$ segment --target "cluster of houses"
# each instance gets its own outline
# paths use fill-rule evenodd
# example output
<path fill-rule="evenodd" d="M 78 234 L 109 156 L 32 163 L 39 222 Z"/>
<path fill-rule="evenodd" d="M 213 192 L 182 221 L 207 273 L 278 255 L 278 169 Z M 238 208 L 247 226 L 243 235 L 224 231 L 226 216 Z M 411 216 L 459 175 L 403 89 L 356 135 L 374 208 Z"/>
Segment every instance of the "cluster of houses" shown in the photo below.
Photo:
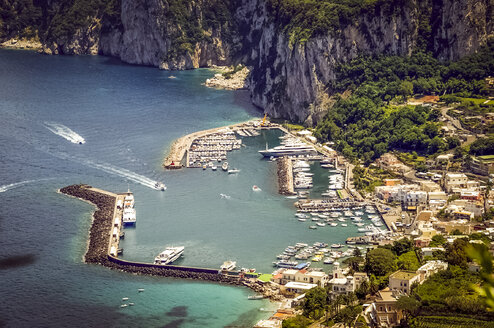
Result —
<path fill-rule="evenodd" d="M 342 268 L 336 262 L 330 275 L 319 269 L 305 269 L 301 270 L 289 269 L 280 269 L 272 276 L 271 283 L 277 285 L 283 295 L 291 300 L 291 307 L 299 304 L 307 291 L 315 287 L 325 287 L 329 285 L 331 291 L 330 296 L 334 297 L 354 293 L 365 281 L 369 281 L 367 274 L 362 272 L 354 272 L 350 274 L 348 268 Z M 373 302 L 365 305 L 364 313 L 368 322 L 383 327 L 389 327 L 398 324 L 403 316 L 402 311 L 396 308 L 397 298 L 409 294 L 413 285 L 422 283 L 433 274 L 447 269 L 448 263 L 441 261 L 433 260 L 427 262 L 416 271 L 407 271 L 399 270 L 389 276 L 389 284 L 387 288 L 378 292 L 377 296 Z M 282 326 L 282 320 L 295 315 L 293 311 L 289 312 L 285 309 L 280 311 L 268 320 L 262 320 L 254 327 L 263 328 L 267 327 L 277 328 Z"/>

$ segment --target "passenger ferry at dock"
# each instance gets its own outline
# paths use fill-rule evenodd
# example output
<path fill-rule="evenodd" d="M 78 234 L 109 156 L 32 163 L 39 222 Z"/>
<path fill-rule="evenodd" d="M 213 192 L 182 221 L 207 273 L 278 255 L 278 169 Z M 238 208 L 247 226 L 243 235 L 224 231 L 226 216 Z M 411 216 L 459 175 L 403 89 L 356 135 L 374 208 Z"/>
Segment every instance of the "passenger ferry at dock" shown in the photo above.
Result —
<path fill-rule="evenodd" d="M 178 246 L 180 247 L 168 247 L 155 258 L 155 260 L 154 264 L 165 265 L 166 265 L 173 262 L 179 258 L 182 254 L 184 251 L 184 247 L 182 246 Z"/>
<path fill-rule="evenodd" d="M 129 189 L 124 198 L 123 207 L 123 211 L 122 222 L 124 226 L 135 225 L 136 223 L 136 211 L 134 207 L 134 198 L 133 194 Z"/>

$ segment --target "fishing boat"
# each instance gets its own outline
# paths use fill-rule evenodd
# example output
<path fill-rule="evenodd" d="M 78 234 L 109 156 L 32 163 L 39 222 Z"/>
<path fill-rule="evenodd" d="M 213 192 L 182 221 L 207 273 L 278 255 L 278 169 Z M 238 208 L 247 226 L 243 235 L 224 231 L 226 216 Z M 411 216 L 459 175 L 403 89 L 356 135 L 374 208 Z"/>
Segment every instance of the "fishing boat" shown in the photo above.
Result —
<path fill-rule="evenodd" d="M 309 226 L 310 229 L 317 229 L 317 226 L 313 225 Z"/>

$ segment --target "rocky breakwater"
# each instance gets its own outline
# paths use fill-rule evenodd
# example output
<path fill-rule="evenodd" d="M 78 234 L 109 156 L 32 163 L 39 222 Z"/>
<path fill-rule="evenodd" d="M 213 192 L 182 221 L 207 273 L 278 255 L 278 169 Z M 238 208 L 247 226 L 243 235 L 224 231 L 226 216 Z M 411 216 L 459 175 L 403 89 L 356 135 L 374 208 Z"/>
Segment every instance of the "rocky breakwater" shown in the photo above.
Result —
<path fill-rule="evenodd" d="M 282 157 L 277 160 L 278 185 L 279 194 L 286 195 L 294 195 L 293 176 L 292 164 L 292 160 L 287 157 Z"/>
<path fill-rule="evenodd" d="M 60 192 L 71 196 L 79 198 L 94 204 L 97 208 L 93 215 L 93 221 L 90 230 L 88 248 L 84 258 L 86 263 L 91 263 L 106 264 L 108 253 L 108 248 L 110 237 L 110 230 L 112 226 L 112 221 L 115 202 L 115 197 L 104 194 L 91 190 L 91 186 L 85 185 L 72 185 L 60 189 Z"/>

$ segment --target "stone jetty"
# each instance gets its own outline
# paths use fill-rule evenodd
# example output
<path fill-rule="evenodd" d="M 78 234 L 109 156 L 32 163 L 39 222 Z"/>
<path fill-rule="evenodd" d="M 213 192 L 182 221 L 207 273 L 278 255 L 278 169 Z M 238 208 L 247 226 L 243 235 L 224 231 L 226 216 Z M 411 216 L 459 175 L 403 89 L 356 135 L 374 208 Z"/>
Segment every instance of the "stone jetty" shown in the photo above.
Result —
<path fill-rule="evenodd" d="M 293 195 L 295 194 L 294 190 L 293 179 L 292 160 L 287 157 L 282 157 L 277 160 L 278 184 L 278 189 L 280 194 L 285 195 Z"/>

